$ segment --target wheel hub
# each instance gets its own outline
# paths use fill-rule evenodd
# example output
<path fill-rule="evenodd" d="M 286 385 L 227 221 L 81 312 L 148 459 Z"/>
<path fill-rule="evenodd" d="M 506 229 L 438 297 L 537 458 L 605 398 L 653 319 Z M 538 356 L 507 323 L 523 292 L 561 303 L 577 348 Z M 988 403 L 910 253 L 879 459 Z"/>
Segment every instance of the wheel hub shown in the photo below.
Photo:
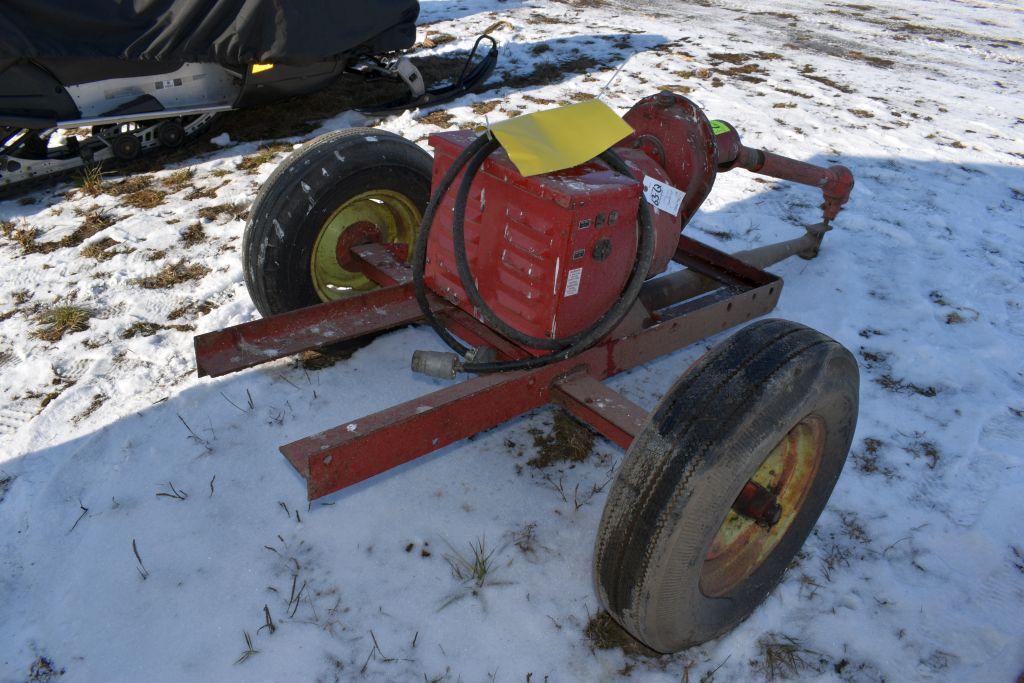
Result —
<path fill-rule="evenodd" d="M 359 271 L 350 252 L 352 247 L 372 242 L 410 244 L 414 241 L 421 219 L 421 212 L 407 196 L 393 190 L 378 189 L 368 191 L 352 197 L 332 213 L 323 224 L 312 250 L 310 271 L 315 291 L 322 301 L 330 301 L 375 288 L 376 284 Z"/>
<path fill-rule="evenodd" d="M 708 550 L 701 574 L 700 585 L 702 592 L 709 597 L 718 597 L 726 594 L 755 572 L 777 546 L 796 518 L 815 479 L 825 442 L 824 420 L 812 414 L 802 420 L 775 446 L 745 485 L 727 513 Z"/>
<path fill-rule="evenodd" d="M 338 264 L 347 271 L 357 271 L 358 267 L 356 261 L 351 252 L 352 247 L 381 241 L 382 235 L 380 227 L 368 221 L 359 221 L 346 228 L 338 240 L 335 251 Z"/>

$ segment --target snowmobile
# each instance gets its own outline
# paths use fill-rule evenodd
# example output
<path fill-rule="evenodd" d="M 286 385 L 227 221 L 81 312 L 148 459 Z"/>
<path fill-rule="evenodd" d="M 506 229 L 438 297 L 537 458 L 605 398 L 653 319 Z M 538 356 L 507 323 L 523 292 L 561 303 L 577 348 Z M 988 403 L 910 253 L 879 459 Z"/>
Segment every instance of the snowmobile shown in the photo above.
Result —
<path fill-rule="evenodd" d="M 219 112 L 262 104 L 323 89 L 348 72 L 374 78 L 400 79 L 408 87 L 408 96 L 376 106 L 373 111 L 387 111 L 448 101 L 479 86 L 490 74 L 497 60 L 497 45 L 491 36 L 480 36 L 455 81 L 441 87 L 426 88 L 419 70 L 400 52 L 414 45 L 419 5 L 417 0 L 328 0 L 281 3 L 270 0 L 154 0 L 144 3 L 113 3 L 100 0 L 6 0 L 0 8 L 0 193 L 22 184 L 109 159 L 127 161 L 156 148 L 175 148 L 202 132 Z M 484 40 L 490 41 L 487 55 L 477 49 Z"/>

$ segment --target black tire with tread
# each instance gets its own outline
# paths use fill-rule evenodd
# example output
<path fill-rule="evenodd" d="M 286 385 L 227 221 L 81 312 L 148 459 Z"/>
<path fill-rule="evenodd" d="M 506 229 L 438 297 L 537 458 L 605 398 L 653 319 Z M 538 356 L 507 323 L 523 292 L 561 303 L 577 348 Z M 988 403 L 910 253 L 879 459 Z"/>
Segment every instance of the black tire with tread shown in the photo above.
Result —
<path fill-rule="evenodd" d="M 674 652 L 720 636 L 746 618 L 778 583 L 816 523 L 840 475 L 852 441 L 858 410 L 859 373 L 856 361 L 844 346 L 811 328 L 784 320 L 768 319 L 746 327 L 709 352 L 676 382 L 659 404 L 646 427 L 629 448 L 608 497 L 595 544 L 594 575 L 598 597 L 615 620 L 640 641 L 658 652 Z M 709 546 L 737 494 L 774 446 L 801 420 L 812 414 L 824 419 L 825 439 L 819 467 L 794 520 L 765 560 L 726 595 L 708 598 L 699 587 L 701 571 Z"/>
<path fill-rule="evenodd" d="M 414 143 L 396 134 L 369 128 L 351 128 L 319 136 L 296 150 L 277 167 L 260 190 L 251 209 L 242 244 L 244 277 L 249 294 L 261 315 L 268 316 L 319 303 L 310 273 L 310 259 L 317 236 L 327 218 L 351 197 L 373 189 L 385 189 L 404 193 L 422 212 L 429 199 L 432 164 L 431 156 Z"/>

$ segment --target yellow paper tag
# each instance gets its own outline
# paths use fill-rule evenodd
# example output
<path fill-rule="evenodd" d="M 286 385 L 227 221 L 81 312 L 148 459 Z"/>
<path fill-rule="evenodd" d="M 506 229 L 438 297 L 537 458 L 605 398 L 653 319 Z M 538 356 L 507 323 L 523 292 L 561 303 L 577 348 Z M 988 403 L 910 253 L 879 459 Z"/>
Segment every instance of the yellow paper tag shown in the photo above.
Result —
<path fill-rule="evenodd" d="M 251 70 L 252 74 L 256 74 L 273 69 L 275 64 L 269 63 L 256 63 L 258 64 L 253 64 Z"/>
<path fill-rule="evenodd" d="M 510 159 L 523 176 L 531 176 L 573 167 L 589 161 L 632 133 L 632 128 L 607 105 L 596 99 L 561 107 L 537 112 L 497 123 L 491 126 L 491 130 L 506 151 Z"/>

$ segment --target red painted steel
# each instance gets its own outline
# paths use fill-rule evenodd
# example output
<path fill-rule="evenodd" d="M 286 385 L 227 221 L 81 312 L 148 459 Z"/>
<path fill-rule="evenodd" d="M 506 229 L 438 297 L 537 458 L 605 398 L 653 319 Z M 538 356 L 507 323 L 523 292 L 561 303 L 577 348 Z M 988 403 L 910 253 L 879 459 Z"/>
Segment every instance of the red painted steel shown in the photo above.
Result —
<path fill-rule="evenodd" d="M 555 394 L 564 395 L 569 392 L 553 390 L 553 382 L 576 372 L 584 372 L 597 380 L 622 372 L 772 310 L 777 302 L 781 281 L 768 275 L 770 282 L 742 292 L 722 290 L 726 294 L 690 302 L 689 309 L 670 312 L 663 321 L 626 337 L 609 339 L 576 357 L 533 370 L 479 376 L 385 410 L 286 445 L 280 449 L 292 465 L 306 478 L 310 500 L 337 491 L 550 402 Z M 591 406 L 590 414 L 621 427 L 622 419 L 605 417 L 599 406 Z M 602 423 L 596 420 L 595 429 L 602 430 Z M 625 443 L 621 434 L 615 441 Z"/>
<path fill-rule="evenodd" d="M 645 409 L 608 387 L 599 380 L 583 371 L 554 382 L 552 389 L 552 399 L 580 420 L 588 424 L 601 434 L 626 450 L 646 424 L 650 415 Z"/>
<path fill-rule="evenodd" d="M 374 334 L 412 323 L 421 319 L 421 313 L 414 299 L 411 284 L 376 289 L 354 297 L 309 307 L 237 325 L 215 332 L 199 335 L 193 339 L 199 376 L 217 377 L 307 350 Z"/>
<path fill-rule="evenodd" d="M 502 150 L 488 158 L 474 180 L 465 216 L 466 251 L 482 297 L 505 322 L 534 337 L 566 337 L 589 326 L 609 308 L 626 284 L 636 253 L 636 215 L 642 188 L 638 182 L 614 172 L 599 160 L 569 170 L 527 178 L 520 176 Z M 451 230 L 455 190 L 450 191 L 436 214 L 429 244 L 425 280 L 429 288 L 470 313 L 475 313 L 463 290 L 455 262 Z M 435 184 L 456 157 L 476 136 L 470 131 L 435 134 L 429 139 L 435 150 L 434 176 Z"/>
<path fill-rule="evenodd" d="M 686 225 L 710 193 L 716 178 L 719 162 L 715 135 L 705 114 L 695 103 L 680 95 L 668 92 L 662 92 L 639 100 L 623 118 L 634 128 L 634 134 L 616 148 L 631 147 L 643 151 L 663 167 L 674 187 L 686 192 L 672 238 L 673 243 L 680 229 Z"/>

